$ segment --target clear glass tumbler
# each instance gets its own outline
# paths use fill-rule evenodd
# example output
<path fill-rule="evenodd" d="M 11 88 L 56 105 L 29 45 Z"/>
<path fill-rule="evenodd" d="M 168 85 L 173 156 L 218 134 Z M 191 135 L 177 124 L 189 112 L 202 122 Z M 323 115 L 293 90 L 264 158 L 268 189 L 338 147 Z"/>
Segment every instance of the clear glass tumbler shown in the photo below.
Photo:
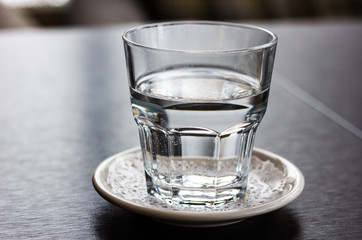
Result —
<path fill-rule="evenodd" d="M 151 24 L 133 28 L 125 32 L 123 36 L 129 80 L 131 102 L 134 118 L 138 126 L 148 193 L 168 203 L 197 206 L 212 206 L 221 205 L 245 196 L 250 161 L 256 130 L 266 111 L 269 90 L 277 41 L 276 35 L 267 30 L 253 26 L 221 22 L 195 21 L 182 21 Z"/>

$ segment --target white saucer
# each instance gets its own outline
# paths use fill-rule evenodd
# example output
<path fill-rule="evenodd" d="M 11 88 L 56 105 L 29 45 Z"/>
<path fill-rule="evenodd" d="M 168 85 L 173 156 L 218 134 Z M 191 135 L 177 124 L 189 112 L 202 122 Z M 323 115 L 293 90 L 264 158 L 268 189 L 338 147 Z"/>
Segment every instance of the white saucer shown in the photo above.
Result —
<path fill-rule="evenodd" d="M 193 208 L 176 206 L 172 206 L 162 202 L 147 194 L 142 160 L 139 148 L 133 148 L 110 157 L 103 161 L 96 169 L 93 175 L 93 184 L 96 190 L 103 198 L 116 205 L 134 212 L 168 224 L 191 227 L 210 227 L 226 225 L 238 222 L 246 218 L 266 213 L 280 208 L 288 204 L 297 198 L 303 190 L 304 186 L 304 178 L 302 173 L 297 167 L 287 160 L 273 153 L 258 148 L 254 148 L 249 177 L 247 196 L 243 199 L 214 208 Z"/>

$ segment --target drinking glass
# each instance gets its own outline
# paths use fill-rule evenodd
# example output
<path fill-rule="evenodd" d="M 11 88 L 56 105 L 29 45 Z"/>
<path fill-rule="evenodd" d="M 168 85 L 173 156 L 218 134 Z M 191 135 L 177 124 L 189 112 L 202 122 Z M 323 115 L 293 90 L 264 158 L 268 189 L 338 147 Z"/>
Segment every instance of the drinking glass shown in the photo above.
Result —
<path fill-rule="evenodd" d="M 138 127 L 148 194 L 173 205 L 204 206 L 217 206 L 245 197 L 250 160 L 256 131 L 266 111 L 275 53 L 278 39 L 275 34 L 260 27 L 222 22 L 196 21 L 180 21 L 149 24 L 133 28 L 125 32 L 123 36 L 126 57 L 132 112 Z"/>

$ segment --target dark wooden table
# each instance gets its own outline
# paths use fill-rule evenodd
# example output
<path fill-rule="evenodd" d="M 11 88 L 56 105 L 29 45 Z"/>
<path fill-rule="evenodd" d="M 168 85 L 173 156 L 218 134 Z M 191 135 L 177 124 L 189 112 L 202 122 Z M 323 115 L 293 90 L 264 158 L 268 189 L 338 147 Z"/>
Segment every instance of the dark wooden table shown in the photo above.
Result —
<path fill-rule="evenodd" d="M 189 229 L 162 224 L 112 205 L 97 194 L 92 185 L 91 178 L 93 171 L 102 160 L 111 155 L 138 145 L 138 138 L 136 126 L 131 116 L 121 34 L 129 25 L 84 29 L 8 30 L 0 32 L 0 239 L 134 239 L 148 234 L 170 239 L 266 239 L 362 239 L 362 138 L 361 134 L 362 124 L 362 21 L 346 21 L 342 22 L 256 23 L 275 32 L 279 37 L 279 42 L 268 110 L 257 134 L 256 146 L 263 148 L 284 156 L 300 168 L 306 180 L 305 189 L 298 199 L 281 209 L 229 226 L 204 229 Z"/>

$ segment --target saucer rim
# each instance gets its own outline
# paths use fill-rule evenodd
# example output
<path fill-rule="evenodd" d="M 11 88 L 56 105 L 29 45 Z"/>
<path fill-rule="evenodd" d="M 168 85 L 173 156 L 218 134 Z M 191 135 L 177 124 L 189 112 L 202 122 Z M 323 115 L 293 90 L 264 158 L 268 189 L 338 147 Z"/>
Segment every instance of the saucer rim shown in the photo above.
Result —
<path fill-rule="evenodd" d="M 253 155 L 259 155 L 267 156 L 272 162 L 279 161 L 282 165 L 287 174 L 286 178 L 291 177 L 295 178 L 291 189 L 284 195 L 272 201 L 249 208 L 237 208 L 219 212 L 211 212 L 175 211 L 171 209 L 163 209 L 147 207 L 126 200 L 118 196 L 103 185 L 100 174 L 107 166 L 119 156 L 140 150 L 140 147 L 134 147 L 111 156 L 102 161 L 95 170 L 92 176 L 92 182 L 95 189 L 103 198 L 117 206 L 122 207 L 135 213 L 163 221 L 172 221 L 179 225 L 181 225 L 177 223 L 192 222 L 199 225 L 201 221 L 206 224 L 229 222 L 233 222 L 247 218 L 267 213 L 278 209 L 285 206 L 296 199 L 303 191 L 305 183 L 304 177 L 301 171 L 292 163 L 279 155 L 264 149 L 253 147 Z M 264 161 L 268 159 L 260 159 Z"/>

